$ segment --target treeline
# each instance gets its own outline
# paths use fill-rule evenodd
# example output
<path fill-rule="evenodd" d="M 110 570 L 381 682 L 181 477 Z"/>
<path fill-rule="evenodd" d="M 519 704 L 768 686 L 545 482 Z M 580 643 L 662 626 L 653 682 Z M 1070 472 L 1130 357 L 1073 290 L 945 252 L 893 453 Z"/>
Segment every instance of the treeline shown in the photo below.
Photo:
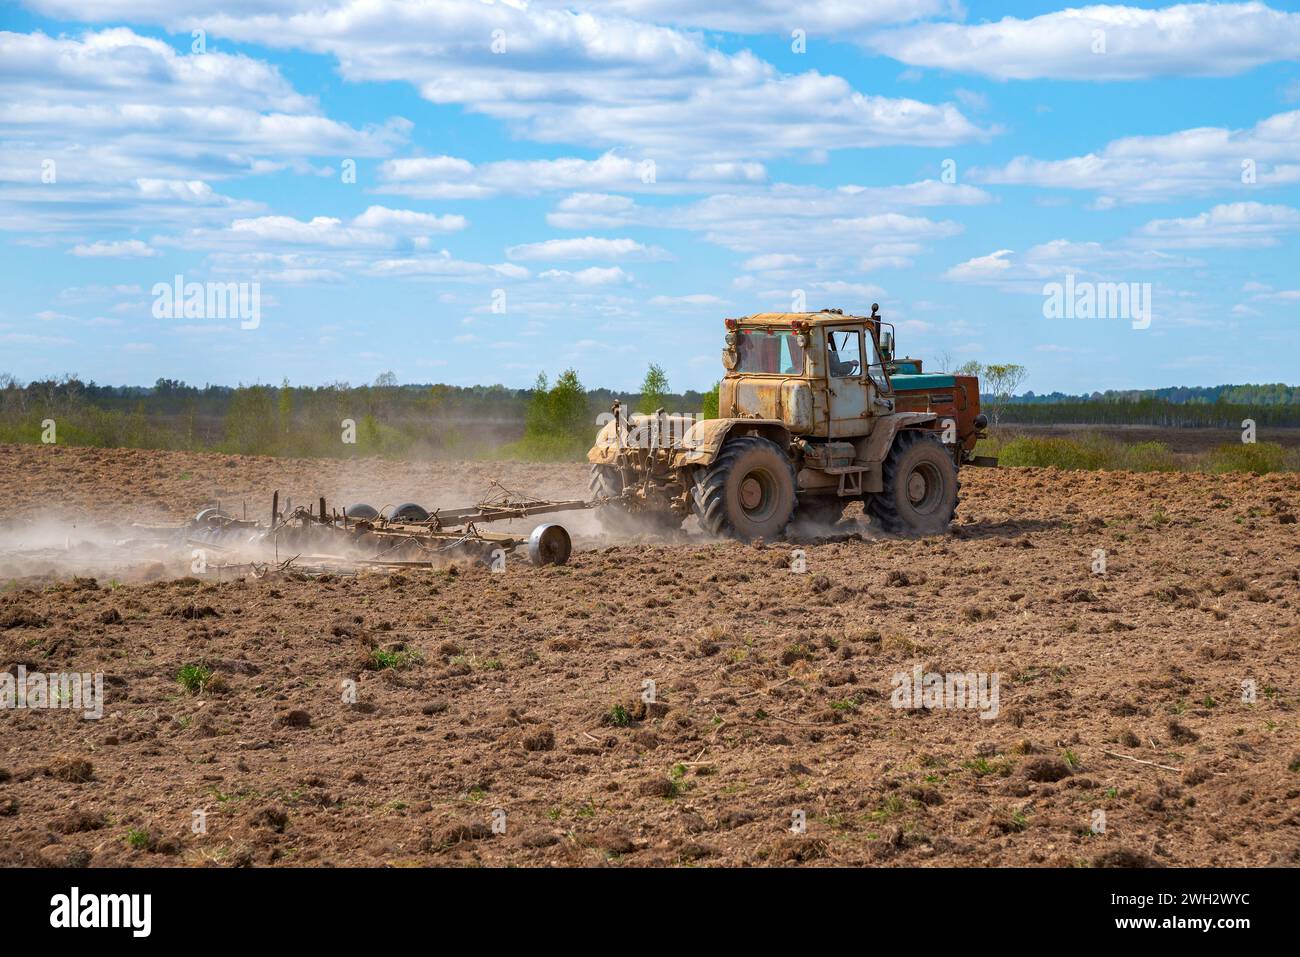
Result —
<path fill-rule="evenodd" d="M 1191 387 L 1181 386 L 1147 390 L 1110 390 L 1083 395 L 1074 395 L 1058 392 L 1038 395 L 1031 391 L 1010 398 L 1012 404 L 1041 404 L 1089 401 L 1137 402 L 1151 398 L 1177 404 L 1211 404 L 1220 402 L 1239 405 L 1300 405 L 1300 386 L 1291 386 L 1281 383 Z"/>
<path fill-rule="evenodd" d="M 671 393 L 662 371 L 652 365 L 642 392 L 622 393 L 606 389 L 585 390 L 571 369 L 561 374 L 552 387 L 542 375 L 533 389 L 513 389 L 500 385 L 462 387 L 443 384 L 398 384 L 392 373 L 381 375 L 371 385 L 353 386 L 343 381 L 320 386 L 269 385 L 197 386 L 162 378 L 151 387 L 98 385 L 72 376 L 22 383 L 9 375 L 0 375 L 0 442 L 39 443 L 45 435 L 64 445 L 218 451 L 244 454 L 307 457 L 382 456 L 424 458 L 517 454 L 543 458 L 572 457 L 586 451 L 594 439 L 597 415 L 607 412 L 616 398 L 629 408 L 663 407 L 673 411 L 699 411 L 705 399 L 699 392 Z"/>
<path fill-rule="evenodd" d="M 1212 403 L 1196 401 L 1180 402 L 1151 396 L 1135 399 L 1125 399 L 1117 397 L 1092 399 L 1066 398 L 1051 402 L 1031 403 L 1014 399 L 1002 407 L 1000 421 L 1004 424 L 1055 424 L 1144 425 L 1174 428 L 1211 428 L 1240 429 L 1244 420 L 1251 419 L 1259 426 L 1300 426 L 1300 404 L 1250 404 L 1220 399 Z"/>
<path fill-rule="evenodd" d="M 703 412 L 707 418 L 717 416 L 717 391 L 673 393 L 662 369 L 651 364 L 639 392 L 587 389 L 571 369 L 550 380 L 543 373 L 531 389 L 513 389 L 500 385 L 462 387 L 443 384 L 400 384 L 387 372 L 371 384 L 354 387 L 343 381 L 319 386 L 269 385 L 197 386 L 162 378 L 151 387 L 102 386 L 70 376 L 25 383 L 0 375 L 0 442 L 35 443 L 51 439 L 65 445 L 223 451 L 232 453 L 305 457 L 381 456 L 415 458 L 462 458 L 508 456 L 536 459 L 580 458 L 594 439 L 598 415 L 608 412 L 615 398 L 632 411 Z M 1253 419 L 1259 427 L 1300 426 L 1300 402 L 1238 402 L 1243 394 L 1277 397 L 1298 391 L 1284 386 L 1225 386 L 1207 390 L 1185 389 L 1075 397 L 1018 396 L 1002 405 L 1000 424 L 1080 424 L 1239 429 L 1244 419 Z"/>

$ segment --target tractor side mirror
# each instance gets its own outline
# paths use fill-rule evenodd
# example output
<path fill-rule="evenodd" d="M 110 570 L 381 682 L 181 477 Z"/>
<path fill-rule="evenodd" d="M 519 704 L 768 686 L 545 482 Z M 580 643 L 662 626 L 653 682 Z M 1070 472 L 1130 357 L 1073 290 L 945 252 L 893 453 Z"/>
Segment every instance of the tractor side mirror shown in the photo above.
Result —
<path fill-rule="evenodd" d="M 882 355 L 888 361 L 893 358 L 894 345 L 893 334 L 891 330 L 883 330 L 880 337 Z"/>

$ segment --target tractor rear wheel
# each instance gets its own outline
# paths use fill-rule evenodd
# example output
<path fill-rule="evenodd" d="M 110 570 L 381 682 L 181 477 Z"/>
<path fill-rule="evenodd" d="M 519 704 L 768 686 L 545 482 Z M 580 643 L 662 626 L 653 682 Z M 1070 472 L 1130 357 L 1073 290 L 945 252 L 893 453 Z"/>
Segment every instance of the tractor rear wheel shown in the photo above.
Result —
<path fill-rule="evenodd" d="M 955 512 L 959 489 L 958 474 L 951 455 L 938 439 L 919 431 L 907 430 L 898 433 L 891 449 L 882 466 L 883 491 L 867 496 L 866 509 L 882 529 L 888 532 L 915 535 L 941 534 L 947 530 Z"/>
<path fill-rule="evenodd" d="M 607 533 L 628 536 L 649 534 L 670 535 L 681 527 L 684 517 L 670 510 L 654 510 L 646 509 L 631 511 L 620 501 L 612 501 L 595 510 L 598 521 Z M 616 500 L 621 496 L 624 486 L 621 472 L 613 466 L 594 464 L 590 467 L 589 488 L 595 500 L 605 499 Z"/>
<path fill-rule="evenodd" d="M 702 527 L 711 534 L 745 540 L 776 538 L 790 522 L 796 506 L 796 477 L 792 462 L 777 444 L 768 439 L 756 436 L 738 436 L 727 440 L 711 466 L 697 470 L 693 492 L 693 509 Z"/>

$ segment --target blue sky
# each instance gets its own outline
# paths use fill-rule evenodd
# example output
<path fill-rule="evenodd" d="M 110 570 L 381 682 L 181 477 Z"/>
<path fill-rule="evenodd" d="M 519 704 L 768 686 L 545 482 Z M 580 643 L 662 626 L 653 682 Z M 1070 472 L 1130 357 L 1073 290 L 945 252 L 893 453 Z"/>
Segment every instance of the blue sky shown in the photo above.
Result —
<path fill-rule="evenodd" d="M 0 370 L 24 380 L 67 372 L 106 383 L 367 382 L 389 369 L 403 381 L 529 385 L 538 372 L 574 367 L 586 385 L 633 389 L 650 361 L 664 366 L 674 387 L 705 389 L 718 377 L 723 317 L 791 308 L 800 289 L 809 307 L 867 311 L 874 300 L 897 326 L 901 349 L 933 363 L 1020 361 L 1035 392 L 1300 380 L 1300 256 L 1300 12 L 1278 3 L 1066 7 L 1058 3 L 950 3 L 946 0 L 693 0 L 486 3 L 473 0 L 34 0 L 0 6 Z M 153 289 L 179 275 L 192 282 L 257 282 L 262 302 L 257 328 L 220 318 L 156 318 Z M 1151 283 L 1151 321 L 1044 318 L 1044 287 L 1069 275 L 1082 283 Z"/>

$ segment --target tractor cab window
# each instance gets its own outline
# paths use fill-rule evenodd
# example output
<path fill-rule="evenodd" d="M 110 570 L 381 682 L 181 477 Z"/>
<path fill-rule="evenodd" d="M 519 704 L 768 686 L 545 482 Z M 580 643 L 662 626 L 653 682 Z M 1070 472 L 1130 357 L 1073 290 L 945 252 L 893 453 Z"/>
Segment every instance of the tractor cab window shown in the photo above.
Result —
<path fill-rule="evenodd" d="M 862 367 L 861 334 L 859 330 L 832 330 L 827 333 L 828 350 L 827 355 L 829 376 L 834 377 L 849 377 L 859 375 Z"/>
<path fill-rule="evenodd" d="M 867 371 L 877 388 L 882 392 L 887 389 L 887 381 L 884 366 L 884 362 L 874 338 L 868 337 L 868 350 L 870 358 Z"/>
<path fill-rule="evenodd" d="M 739 329 L 737 333 L 738 362 L 736 372 L 749 374 L 800 375 L 804 373 L 804 351 L 795 334 L 787 332 L 771 332 L 763 330 Z"/>

